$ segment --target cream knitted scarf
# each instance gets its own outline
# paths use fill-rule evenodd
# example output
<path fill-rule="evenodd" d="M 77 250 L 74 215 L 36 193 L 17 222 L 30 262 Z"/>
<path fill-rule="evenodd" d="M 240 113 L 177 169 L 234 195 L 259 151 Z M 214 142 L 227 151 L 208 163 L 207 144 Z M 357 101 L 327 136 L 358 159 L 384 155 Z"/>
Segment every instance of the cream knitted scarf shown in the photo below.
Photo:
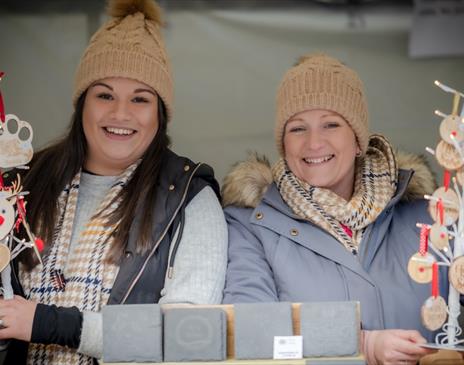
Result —
<path fill-rule="evenodd" d="M 119 266 L 105 262 L 105 258 L 112 244 L 113 239 L 112 235 L 116 226 L 109 223 L 109 217 L 118 207 L 120 203 L 119 194 L 131 177 L 138 164 L 137 162 L 126 169 L 110 189 L 90 220 L 85 226 L 81 234 L 76 248 L 69 253 L 70 243 L 79 189 L 80 171 L 61 194 L 58 201 L 60 212 L 52 247 L 49 253 L 43 260 L 43 265 L 38 265 L 31 271 L 20 270 L 20 279 L 27 297 L 43 304 L 53 304 L 66 307 L 77 306 L 80 311 L 98 311 L 107 303 Z M 57 345 L 31 344 L 29 345 L 28 364 L 42 365 L 75 364 L 93 364 L 92 358 L 78 353 L 73 349 Z"/>
<path fill-rule="evenodd" d="M 356 256 L 363 232 L 368 225 L 374 221 L 394 195 L 397 187 L 398 173 L 396 159 L 390 143 L 383 137 L 379 135 L 371 135 L 368 148 L 364 157 L 358 160 L 356 166 L 354 192 L 351 201 L 347 201 L 330 190 L 312 186 L 296 177 L 289 169 L 284 159 L 280 159 L 272 168 L 273 177 L 283 199 L 296 215 L 317 225 L 332 235 L 339 241 L 351 252 Z M 349 228 L 353 233 L 353 237 L 349 236 L 342 225 Z"/>

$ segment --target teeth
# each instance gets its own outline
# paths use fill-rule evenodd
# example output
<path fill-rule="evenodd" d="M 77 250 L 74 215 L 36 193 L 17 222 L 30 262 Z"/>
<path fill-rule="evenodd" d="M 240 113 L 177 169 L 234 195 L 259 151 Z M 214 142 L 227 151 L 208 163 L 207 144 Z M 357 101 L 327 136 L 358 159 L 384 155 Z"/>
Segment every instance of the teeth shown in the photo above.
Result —
<path fill-rule="evenodd" d="M 119 128 L 107 127 L 105 129 L 109 132 L 114 134 L 121 135 L 129 135 L 134 133 L 134 131 L 132 130 Z"/>
<path fill-rule="evenodd" d="M 325 162 L 330 160 L 331 158 L 332 160 L 333 155 L 329 155 L 324 157 L 311 159 L 312 158 L 304 158 L 304 161 L 311 164 L 317 164 Z"/>

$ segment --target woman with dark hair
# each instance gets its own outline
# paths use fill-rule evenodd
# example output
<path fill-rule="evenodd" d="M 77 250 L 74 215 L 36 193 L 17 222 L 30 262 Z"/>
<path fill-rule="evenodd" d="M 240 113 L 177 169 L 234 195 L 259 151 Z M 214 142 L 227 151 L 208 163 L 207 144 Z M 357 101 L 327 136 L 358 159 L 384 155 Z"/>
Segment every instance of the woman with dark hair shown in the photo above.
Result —
<path fill-rule="evenodd" d="M 14 283 L 17 296 L 11 300 L 0 300 L 0 339 L 12 339 L 7 356 L 7 362 L 39 364 L 92 364 L 102 353 L 101 307 L 108 304 L 165 303 L 213 304 L 221 302 L 226 262 L 227 229 L 218 198 L 218 186 L 210 167 L 176 155 L 169 148 L 167 127 L 172 115 L 172 82 L 169 65 L 161 37 L 159 9 L 151 0 L 114 0 L 110 4 L 111 19 L 94 35 L 82 58 L 77 71 L 73 97 L 75 109 L 70 130 L 63 139 L 36 154 L 24 179 L 24 189 L 28 191 L 28 218 L 34 232 L 44 239 L 43 264 L 37 262 L 29 249 L 14 264 Z"/>

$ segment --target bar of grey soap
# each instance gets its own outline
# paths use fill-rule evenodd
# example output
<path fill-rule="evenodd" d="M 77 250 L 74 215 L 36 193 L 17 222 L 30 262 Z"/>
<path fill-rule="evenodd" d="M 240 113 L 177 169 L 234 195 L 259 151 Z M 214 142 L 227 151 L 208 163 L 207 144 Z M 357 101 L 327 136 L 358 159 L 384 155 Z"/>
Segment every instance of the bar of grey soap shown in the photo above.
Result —
<path fill-rule="evenodd" d="M 134 304 L 132 305 L 110 305 L 103 307 L 102 311 L 103 321 L 103 360 L 108 363 L 113 362 L 162 362 L 162 318 L 160 306 L 156 304 Z"/>
<path fill-rule="evenodd" d="M 283 302 L 275 303 L 242 303 L 234 305 L 235 337 L 235 357 L 238 359 L 268 359 L 273 358 L 273 350 L 274 336 L 292 336 L 293 332 L 291 303 Z"/>
<path fill-rule="evenodd" d="M 219 308 L 172 308 L 166 310 L 164 314 L 164 361 L 169 362 L 196 361 L 221 361 L 226 359 L 227 338 L 226 329 L 227 329 L 225 312 Z"/>
<path fill-rule="evenodd" d="M 303 353 L 304 357 L 330 356 L 357 356 L 359 347 L 360 318 L 359 320 L 358 302 L 322 302 L 302 303 L 300 309 L 300 322 L 301 334 L 303 338 Z"/>

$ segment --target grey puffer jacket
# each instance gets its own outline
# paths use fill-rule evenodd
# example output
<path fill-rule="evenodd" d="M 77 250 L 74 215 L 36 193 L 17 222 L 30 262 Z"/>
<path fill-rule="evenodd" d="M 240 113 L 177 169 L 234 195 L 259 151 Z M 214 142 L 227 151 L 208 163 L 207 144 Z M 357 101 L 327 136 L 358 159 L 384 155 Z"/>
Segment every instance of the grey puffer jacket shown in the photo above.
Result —
<path fill-rule="evenodd" d="M 248 161 L 238 165 L 225 181 L 223 196 L 229 231 L 229 258 L 223 303 L 288 301 L 293 302 L 326 301 L 359 301 L 361 305 L 362 329 L 417 329 L 429 340 L 432 334 L 421 325 L 420 309 L 425 300 L 431 295 L 431 284 L 419 284 L 410 279 L 407 270 L 408 259 L 419 249 L 419 230 L 416 226 L 417 222 L 431 222 L 426 203 L 421 197 L 426 193 L 432 193 L 435 186 L 433 175 L 417 156 L 398 157 L 400 167 L 412 166 L 416 173 L 410 169 L 401 169 L 399 173 L 399 185 L 395 195 L 373 224 L 368 227 L 362 239 L 358 257 L 354 256 L 330 234 L 315 225 L 296 216 L 282 198 L 272 179 L 268 163 L 255 157 Z M 447 299 L 446 271 L 442 269 L 440 273 L 442 294 Z"/>

